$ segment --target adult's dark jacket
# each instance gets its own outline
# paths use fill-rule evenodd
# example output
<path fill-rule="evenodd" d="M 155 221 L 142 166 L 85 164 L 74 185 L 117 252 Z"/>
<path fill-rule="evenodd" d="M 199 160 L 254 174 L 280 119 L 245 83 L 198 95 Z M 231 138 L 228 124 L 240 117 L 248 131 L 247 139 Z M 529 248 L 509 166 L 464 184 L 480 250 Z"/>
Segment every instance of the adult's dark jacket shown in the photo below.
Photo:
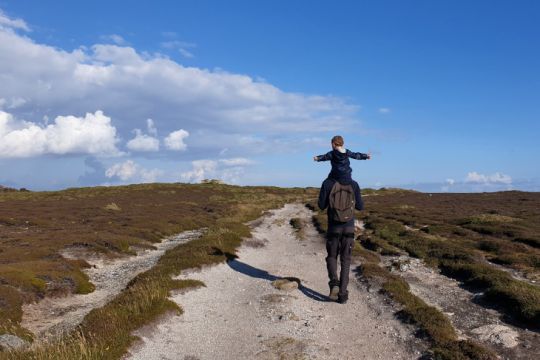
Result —
<path fill-rule="evenodd" d="M 319 195 L 318 204 L 319 208 L 322 210 L 326 209 L 329 205 L 329 197 L 336 180 L 329 178 L 327 178 L 322 184 Z M 351 179 L 344 179 L 339 181 L 343 186 L 348 184 L 352 185 L 355 197 L 355 206 L 356 210 L 363 210 L 363 202 L 361 196 L 360 188 L 357 182 Z M 352 218 L 348 222 L 344 223 L 334 221 L 331 217 L 330 211 L 328 214 L 328 230 L 331 232 L 332 228 L 341 227 L 354 227 L 354 213 Z"/>

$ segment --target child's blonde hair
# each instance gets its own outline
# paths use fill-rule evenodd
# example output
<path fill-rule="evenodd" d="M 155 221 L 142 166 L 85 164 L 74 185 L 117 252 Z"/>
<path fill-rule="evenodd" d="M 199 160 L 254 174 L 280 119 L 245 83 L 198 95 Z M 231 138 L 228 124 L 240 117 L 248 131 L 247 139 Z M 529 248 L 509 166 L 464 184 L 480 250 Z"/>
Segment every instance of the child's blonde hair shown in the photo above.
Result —
<path fill-rule="evenodd" d="M 338 135 L 335 135 L 331 140 L 331 142 L 334 146 L 339 147 L 343 146 L 344 144 L 344 140 L 342 136 Z"/>

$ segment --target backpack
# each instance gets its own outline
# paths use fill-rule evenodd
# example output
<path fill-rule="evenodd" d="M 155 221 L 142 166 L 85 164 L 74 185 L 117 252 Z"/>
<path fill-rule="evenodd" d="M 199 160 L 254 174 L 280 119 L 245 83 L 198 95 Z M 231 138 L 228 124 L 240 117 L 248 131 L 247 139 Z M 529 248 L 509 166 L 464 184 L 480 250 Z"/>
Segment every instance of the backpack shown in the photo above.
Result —
<path fill-rule="evenodd" d="M 351 185 L 343 185 L 336 181 L 332 188 L 329 198 L 329 210 L 331 219 L 337 222 L 347 222 L 353 218 L 355 205 L 355 196 L 354 191 Z"/>

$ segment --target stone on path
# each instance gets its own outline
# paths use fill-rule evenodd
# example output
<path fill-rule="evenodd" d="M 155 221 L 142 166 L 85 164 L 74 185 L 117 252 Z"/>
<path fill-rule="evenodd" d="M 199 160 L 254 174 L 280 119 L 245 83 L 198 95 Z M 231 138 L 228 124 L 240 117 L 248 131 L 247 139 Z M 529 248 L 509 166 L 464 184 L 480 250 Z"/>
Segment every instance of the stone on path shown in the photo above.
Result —
<path fill-rule="evenodd" d="M 514 330 L 506 326 L 495 324 L 491 324 L 483 326 L 473 329 L 471 332 L 479 336 L 479 339 L 483 341 L 488 341 L 494 344 L 500 345 L 507 348 L 511 348 L 518 345 L 517 337 L 518 339 L 518 333 Z"/>
<path fill-rule="evenodd" d="M 298 283 L 295 281 L 291 281 L 287 279 L 280 279 L 272 281 L 272 285 L 277 289 L 286 291 L 290 291 L 298 288 Z"/>

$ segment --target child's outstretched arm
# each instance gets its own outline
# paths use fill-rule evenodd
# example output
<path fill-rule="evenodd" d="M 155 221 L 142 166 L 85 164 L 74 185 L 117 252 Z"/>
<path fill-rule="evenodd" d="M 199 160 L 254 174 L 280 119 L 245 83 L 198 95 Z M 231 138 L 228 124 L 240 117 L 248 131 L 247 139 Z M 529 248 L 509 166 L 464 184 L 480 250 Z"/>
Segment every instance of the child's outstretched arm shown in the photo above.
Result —
<path fill-rule="evenodd" d="M 329 152 L 323 155 L 319 155 L 314 157 L 314 161 L 330 161 L 332 158 L 332 152 Z"/>
<path fill-rule="evenodd" d="M 369 152 L 368 154 L 357 152 L 353 152 L 349 150 L 347 150 L 347 156 L 354 159 L 359 160 L 366 160 L 371 159 L 371 155 Z"/>

